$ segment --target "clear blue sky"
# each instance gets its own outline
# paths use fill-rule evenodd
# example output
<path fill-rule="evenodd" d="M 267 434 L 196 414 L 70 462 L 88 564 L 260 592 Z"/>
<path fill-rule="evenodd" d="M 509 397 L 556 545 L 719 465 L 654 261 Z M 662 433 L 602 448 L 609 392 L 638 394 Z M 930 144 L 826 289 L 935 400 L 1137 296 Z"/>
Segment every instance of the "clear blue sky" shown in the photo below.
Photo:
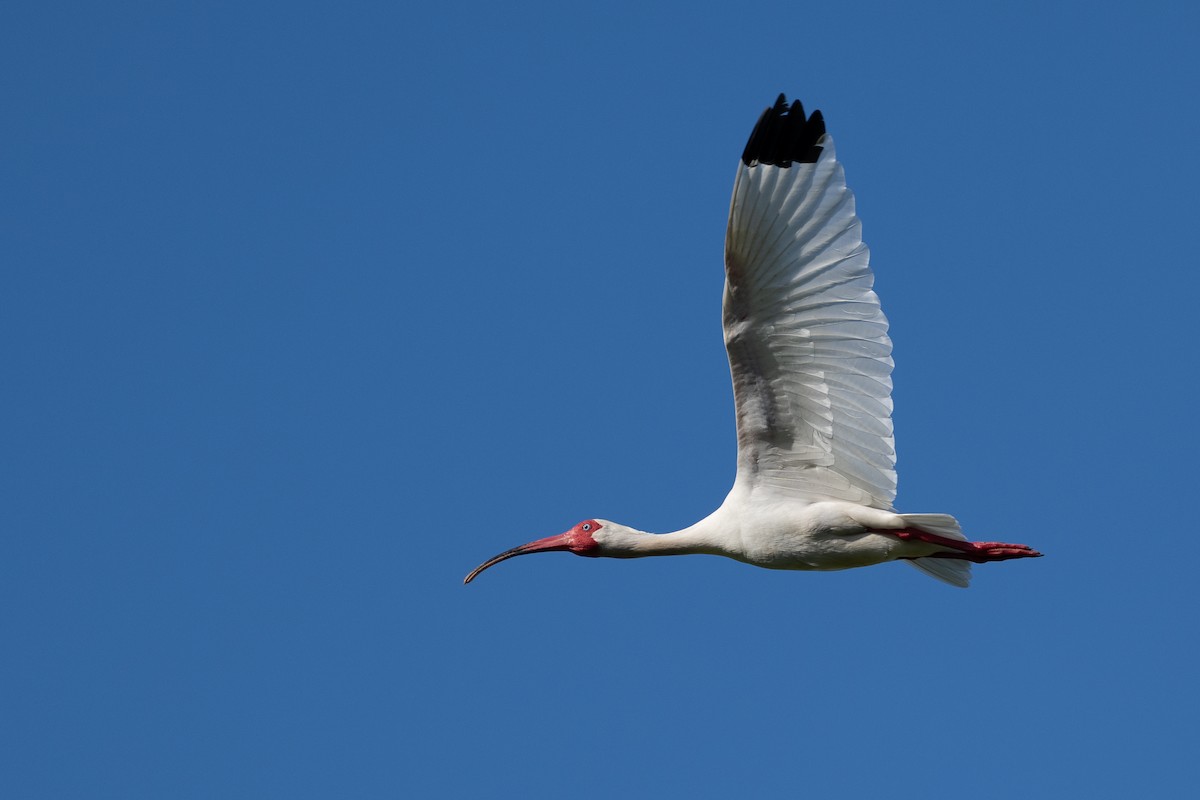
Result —
<path fill-rule="evenodd" d="M 1196 342 L 1199 13 L 1187 3 L 487 3 L 7 3 L 0 11 L 0 405 L 0 794 L 7 798 L 477 797 L 486 798 L 1108 798 L 1183 796 L 1197 785 Z M 781 90 L 824 112 L 857 200 L 894 343 L 900 509 L 955 513 L 972 534 L 1034 544 L 1047 558 L 978 567 L 973 589 L 956 591 L 899 564 L 834 574 L 773 573 L 706 556 L 621 562 L 550 555 L 505 562 L 465 588 L 461 577 L 489 555 L 597 515 L 653 531 L 681 528 L 713 510 L 733 479 L 732 401 L 719 325 L 722 239 L 736 161 L 757 115 Z"/>

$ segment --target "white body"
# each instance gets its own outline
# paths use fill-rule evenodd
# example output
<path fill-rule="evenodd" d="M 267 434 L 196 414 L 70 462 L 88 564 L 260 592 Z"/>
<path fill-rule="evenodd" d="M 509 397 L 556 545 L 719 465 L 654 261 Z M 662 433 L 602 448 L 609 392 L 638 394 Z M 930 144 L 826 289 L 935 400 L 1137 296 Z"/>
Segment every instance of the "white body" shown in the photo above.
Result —
<path fill-rule="evenodd" d="M 724 556 L 760 567 L 790 570 L 836 570 L 873 565 L 899 559 L 924 558 L 945 548 L 919 541 L 906 541 L 879 531 L 902 530 L 919 526 L 949 538 L 964 539 L 952 518 L 944 515 L 903 515 L 842 501 L 798 501 L 771 495 L 758 499 L 752 490 L 735 487 L 720 508 L 703 520 L 683 530 L 665 534 L 649 534 L 604 519 L 594 536 L 605 556 L 624 557 L 704 553 Z M 936 561 L 931 564 L 936 576 L 958 586 L 966 580 L 969 564 L 959 561 Z"/>

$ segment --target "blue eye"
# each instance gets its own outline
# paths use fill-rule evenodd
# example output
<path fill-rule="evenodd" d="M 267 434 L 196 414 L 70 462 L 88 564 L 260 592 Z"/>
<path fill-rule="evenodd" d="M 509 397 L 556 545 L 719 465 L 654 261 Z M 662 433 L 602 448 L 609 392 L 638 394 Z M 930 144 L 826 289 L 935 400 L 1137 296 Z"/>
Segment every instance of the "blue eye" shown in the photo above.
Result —
<path fill-rule="evenodd" d="M 582 530 L 586 532 L 586 531 L 590 531 L 592 527 L 590 523 L 586 523 L 582 526 Z"/>

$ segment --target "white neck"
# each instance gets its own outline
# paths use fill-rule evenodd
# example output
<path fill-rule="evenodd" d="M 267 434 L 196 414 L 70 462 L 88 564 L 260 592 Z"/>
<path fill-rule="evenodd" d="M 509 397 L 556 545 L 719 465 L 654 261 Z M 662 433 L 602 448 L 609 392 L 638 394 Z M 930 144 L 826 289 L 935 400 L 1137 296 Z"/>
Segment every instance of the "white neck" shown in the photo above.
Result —
<path fill-rule="evenodd" d="M 669 533 L 635 535 L 622 542 L 619 548 L 615 547 L 603 554 L 611 557 L 626 558 L 666 555 L 701 554 L 725 555 L 728 551 L 720 544 L 721 540 L 708 518 L 687 528 Z"/>

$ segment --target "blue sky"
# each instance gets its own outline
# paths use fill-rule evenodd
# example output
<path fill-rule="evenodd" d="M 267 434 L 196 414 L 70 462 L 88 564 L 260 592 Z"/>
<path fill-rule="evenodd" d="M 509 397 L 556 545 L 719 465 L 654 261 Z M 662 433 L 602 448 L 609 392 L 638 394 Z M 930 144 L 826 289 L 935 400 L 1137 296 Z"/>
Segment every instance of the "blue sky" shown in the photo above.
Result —
<path fill-rule="evenodd" d="M 0 10 L 0 291 L 3 391 L 0 593 L 0 791 L 7 797 L 690 797 L 952 798 L 1180 796 L 1196 786 L 1195 465 L 1196 186 L 1200 182 L 1198 12 L 1182 3 L 708 3 L 450 3 L 10 3 Z M 553 555 L 509 561 L 463 588 L 462 575 L 490 555 L 597 515 L 654 531 L 684 527 L 719 505 L 734 475 L 732 403 L 719 323 L 722 239 L 736 161 L 758 113 L 782 90 L 823 111 L 854 190 L 894 343 L 900 509 L 954 513 L 975 536 L 1031 543 L 1047 558 L 979 567 L 971 590 L 955 591 L 899 564 L 834 574 L 774 573 L 711 557 L 610 561 Z"/>

